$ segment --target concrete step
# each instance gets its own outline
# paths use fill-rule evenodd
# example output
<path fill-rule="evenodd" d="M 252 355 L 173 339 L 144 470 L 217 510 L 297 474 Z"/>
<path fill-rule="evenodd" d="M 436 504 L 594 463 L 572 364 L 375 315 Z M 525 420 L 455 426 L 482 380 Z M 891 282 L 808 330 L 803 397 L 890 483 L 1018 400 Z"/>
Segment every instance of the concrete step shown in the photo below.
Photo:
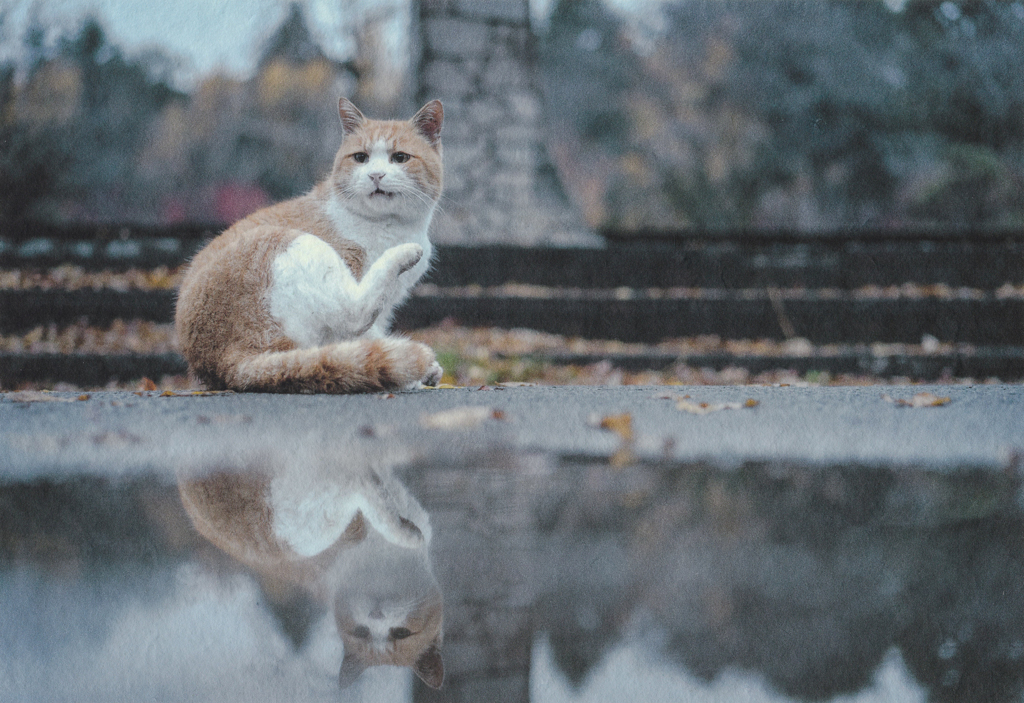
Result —
<path fill-rule="evenodd" d="M 739 233 L 697 236 L 670 242 L 645 240 L 611 241 L 602 249 L 529 248 L 491 245 L 479 247 L 437 246 L 430 280 L 441 286 L 523 284 L 595 288 L 688 286 L 716 288 L 805 287 L 856 288 L 867 285 L 890 286 L 908 282 L 994 289 L 1006 283 L 1024 284 L 1024 237 L 1018 232 L 999 233 L 905 233 L 887 236 L 858 233 L 817 238 Z M 220 228 L 202 225 L 187 227 L 108 227 L 42 228 L 0 235 L 0 268 L 47 267 L 70 264 L 92 269 L 183 265 Z"/>
<path fill-rule="evenodd" d="M 418 329 L 450 320 L 469 327 L 525 328 L 570 336 L 649 343 L 675 337 L 714 335 L 729 339 L 762 338 L 772 339 L 805 338 L 816 344 L 872 342 L 919 343 L 926 334 L 944 342 L 984 345 L 1024 345 L 1024 297 L 1004 297 L 992 291 L 971 291 L 965 296 L 931 297 L 890 297 L 887 293 L 867 294 L 838 291 L 764 290 L 605 291 L 553 289 L 519 290 L 421 288 L 397 311 L 393 325 L 400 330 Z M 0 332 L 13 333 L 49 323 L 65 324 L 85 318 L 95 325 L 106 325 L 116 319 L 138 319 L 155 322 L 173 322 L 176 292 L 170 290 L 128 291 L 88 290 L 0 290 Z"/>

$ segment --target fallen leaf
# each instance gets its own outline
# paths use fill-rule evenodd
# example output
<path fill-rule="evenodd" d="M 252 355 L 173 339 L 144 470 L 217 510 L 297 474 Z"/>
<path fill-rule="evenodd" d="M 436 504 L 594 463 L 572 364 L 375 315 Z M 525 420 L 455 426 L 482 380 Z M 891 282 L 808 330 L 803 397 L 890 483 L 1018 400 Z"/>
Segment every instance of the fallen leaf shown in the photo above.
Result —
<path fill-rule="evenodd" d="M 910 400 L 902 399 L 895 399 L 887 394 L 882 395 L 883 400 L 899 407 L 910 407 L 914 408 L 933 407 L 942 406 L 951 403 L 951 398 L 947 396 L 943 397 L 939 397 L 929 392 L 921 392 L 914 395 Z"/>
<path fill-rule="evenodd" d="M 48 392 L 44 391 L 18 391 L 5 394 L 10 401 L 26 403 L 33 402 L 63 402 L 65 403 L 76 402 L 82 398 L 72 398 L 52 395 Z"/>
<path fill-rule="evenodd" d="M 218 425 L 239 423 L 244 424 L 250 424 L 252 421 L 252 417 L 244 414 L 217 414 L 219 415 L 207 416 L 203 415 L 197 416 L 196 420 L 198 424 L 218 424 Z"/>
<path fill-rule="evenodd" d="M 609 463 L 612 468 L 621 469 L 636 463 L 636 457 L 632 450 L 632 443 L 628 442 L 623 442 L 621 446 L 609 457 Z"/>
<path fill-rule="evenodd" d="M 143 377 L 140 384 L 140 391 L 154 391 L 158 390 L 157 384 L 147 377 Z"/>
<path fill-rule="evenodd" d="M 590 424 L 601 429 L 613 432 L 626 442 L 631 442 L 633 439 L 632 418 L 630 413 L 615 414 L 617 415 L 597 416 L 591 418 Z"/>
<path fill-rule="evenodd" d="M 191 391 L 177 392 L 170 390 L 165 390 L 155 397 L 182 397 L 197 396 L 201 397 L 228 394 L 233 394 L 236 392 L 231 390 L 217 391 L 202 390 L 200 391 Z"/>
<path fill-rule="evenodd" d="M 708 403 L 696 403 L 684 398 L 676 398 L 676 409 L 693 414 L 702 415 L 725 410 L 736 410 L 746 408 L 752 408 L 758 406 L 758 401 L 754 399 L 749 399 L 743 402 L 730 402 L 710 404 Z"/>
<path fill-rule="evenodd" d="M 420 423 L 424 428 L 445 430 L 460 429 L 478 426 L 488 419 L 501 420 L 506 418 L 502 411 L 486 406 L 461 406 L 449 410 L 421 416 Z"/>
<path fill-rule="evenodd" d="M 91 437 L 93 444 L 120 447 L 140 444 L 144 441 L 139 436 L 125 430 L 114 432 L 110 431 L 95 434 Z"/>
<path fill-rule="evenodd" d="M 609 458 L 609 463 L 613 468 L 620 469 L 635 463 L 636 458 L 632 450 L 634 437 L 632 425 L 632 417 L 630 413 L 622 413 L 602 416 L 595 414 L 588 418 L 588 424 L 594 427 L 614 433 L 621 439 L 620 445 Z"/>

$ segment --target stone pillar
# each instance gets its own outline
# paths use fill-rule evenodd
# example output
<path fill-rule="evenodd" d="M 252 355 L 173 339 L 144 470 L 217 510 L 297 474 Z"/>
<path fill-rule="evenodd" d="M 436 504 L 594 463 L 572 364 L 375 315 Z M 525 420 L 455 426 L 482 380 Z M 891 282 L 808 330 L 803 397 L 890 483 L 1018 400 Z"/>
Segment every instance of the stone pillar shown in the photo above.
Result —
<path fill-rule="evenodd" d="M 601 239 L 588 231 L 577 212 L 569 204 L 547 152 L 543 131 L 542 104 L 527 0 L 420 0 L 418 18 L 421 53 L 418 71 L 418 103 L 438 97 L 444 103 L 445 117 L 443 136 L 445 167 L 445 193 L 432 235 L 435 242 L 460 244 L 489 243 L 574 246 L 599 245 Z"/>

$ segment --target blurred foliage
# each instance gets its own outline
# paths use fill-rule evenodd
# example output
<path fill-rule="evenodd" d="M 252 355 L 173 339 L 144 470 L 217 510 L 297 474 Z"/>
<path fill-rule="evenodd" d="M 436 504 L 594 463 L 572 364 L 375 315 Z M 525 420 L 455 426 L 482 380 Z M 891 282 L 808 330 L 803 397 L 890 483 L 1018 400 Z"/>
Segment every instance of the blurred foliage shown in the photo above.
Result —
<path fill-rule="evenodd" d="M 881 2 L 684 0 L 664 4 L 658 20 L 619 17 L 598 0 L 561 0 L 554 8 L 541 50 L 546 100 L 553 117 L 552 152 L 568 186 L 591 226 L 623 230 L 750 229 L 817 231 L 858 228 L 1000 228 L 1024 225 L 1024 34 L 1024 3 L 983 0 L 967 3 L 910 1 L 897 13 Z"/>
<path fill-rule="evenodd" d="M 75 36 L 62 38 L 54 52 L 48 53 L 42 46 L 43 28 L 32 29 L 27 42 L 31 58 L 24 81 L 16 81 L 13 67 L 0 68 L 0 116 L 0 216 L 5 221 L 88 216 L 91 209 L 101 209 L 111 220 L 130 214 L 133 202 L 143 194 L 142 184 L 133 179 L 136 155 L 146 142 L 150 121 L 168 105 L 183 98 L 164 83 L 153 78 L 143 65 L 126 60 L 107 40 L 99 24 L 88 19 Z"/>
<path fill-rule="evenodd" d="M 634 15 L 617 14 L 604 0 L 558 0 L 538 45 L 549 127 L 549 148 L 566 187 L 591 226 L 629 231 L 744 229 L 819 231 L 864 228 L 1013 228 L 1024 223 L 1024 2 L 908 0 L 898 13 L 881 0 L 676 0 Z M 186 94 L 167 80 L 169 59 L 155 52 L 128 59 L 92 19 L 55 43 L 43 40 L 53 28 L 34 26 L 21 38 L 27 61 L 17 68 L 0 64 L 0 223 L 46 220 L 107 221 L 231 221 L 265 204 L 306 191 L 328 170 L 338 140 L 335 96 L 351 95 L 371 111 L 392 112 L 404 94 L 385 28 L 393 6 L 382 3 L 355 32 L 356 57 L 350 62 L 333 61 L 318 47 L 297 4 L 265 43 L 254 74 L 245 80 L 210 74 Z"/>
<path fill-rule="evenodd" d="M 44 220 L 164 222 L 184 221 L 223 222 L 234 220 L 267 203 L 306 191 L 329 169 L 339 135 L 336 96 L 354 93 L 357 80 L 354 64 L 329 60 L 310 36 L 301 8 L 295 4 L 284 22 L 267 41 L 253 77 L 243 80 L 209 74 L 188 94 L 173 89 L 161 74 L 168 58 L 155 54 L 132 60 L 124 57 L 95 20 L 86 20 L 74 36 L 60 38 L 55 47 L 43 47 L 44 27 L 34 27 L 25 36 L 25 50 L 31 58 L 22 78 L 12 66 L 0 66 L 0 221 L 10 223 Z"/>

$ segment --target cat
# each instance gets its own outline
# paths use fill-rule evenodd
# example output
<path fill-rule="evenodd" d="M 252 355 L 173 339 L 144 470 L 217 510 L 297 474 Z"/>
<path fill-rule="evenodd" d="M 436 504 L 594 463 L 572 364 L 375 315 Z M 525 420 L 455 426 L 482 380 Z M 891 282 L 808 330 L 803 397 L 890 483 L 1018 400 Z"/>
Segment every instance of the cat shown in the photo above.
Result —
<path fill-rule="evenodd" d="M 348 687 L 368 666 L 393 665 L 408 667 L 430 687 L 440 688 L 445 673 L 440 649 L 443 638 L 443 599 L 429 560 L 431 529 L 428 515 L 386 466 L 371 464 L 363 469 L 348 469 L 326 462 L 297 461 L 293 458 L 273 469 L 268 464 L 245 471 L 217 468 L 203 474 L 182 474 L 178 485 L 183 505 L 197 531 L 222 551 L 254 571 L 268 600 L 286 604 L 307 596 L 316 609 L 331 608 L 345 651 L 339 674 L 339 686 Z"/>
<path fill-rule="evenodd" d="M 404 389 L 437 384 L 443 374 L 432 350 L 424 344 L 387 334 L 393 312 L 428 268 L 432 249 L 427 233 L 443 187 L 441 135 L 444 110 L 439 100 L 429 102 L 408 121 L 366 119 L 351 101 L 341 97 L 339 107 L 343 136 L 330 175 L 305 195 L 259 210 L 231 226 L 196 254 L 188 266 L 179 289 L 175 318 L 178 341 L 191 370 L 209 389 L 272 392 L 341 393 Z"/>

